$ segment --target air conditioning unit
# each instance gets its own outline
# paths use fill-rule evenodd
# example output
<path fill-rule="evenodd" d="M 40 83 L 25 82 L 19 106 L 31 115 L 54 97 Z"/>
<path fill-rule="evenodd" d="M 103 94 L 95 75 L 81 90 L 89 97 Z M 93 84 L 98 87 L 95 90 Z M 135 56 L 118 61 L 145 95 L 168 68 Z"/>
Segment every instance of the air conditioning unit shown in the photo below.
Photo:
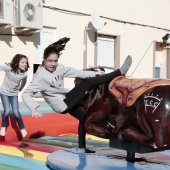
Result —
<path fill-rule="evenodd" d="M 13 23 L 13 4 L 12 0 L 0 0 L 0 25 L 12 25 Z"/>
<path fill-rule="evenodd" d="M 14 9 L 14 25 L 15 29 L 20 29 L 35 30 L 39 30 L 43 28 L 43 7 L 42 0 L 15 0 Z"/>

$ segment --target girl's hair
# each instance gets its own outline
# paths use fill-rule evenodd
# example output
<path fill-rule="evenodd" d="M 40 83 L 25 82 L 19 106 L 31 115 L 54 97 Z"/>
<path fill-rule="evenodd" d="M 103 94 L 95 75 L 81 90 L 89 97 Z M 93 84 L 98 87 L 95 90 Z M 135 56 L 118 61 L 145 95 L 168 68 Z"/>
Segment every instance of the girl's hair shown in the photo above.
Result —
<path fill-rule="evenodd" d="M 9 66 L 12 68 L 12 72 L 13 70 L 16 74 L 17 72 L 19 67 L 19 63 L 22 58 L 28 59 L 27 60 L 27 66 L 25 70 L 26 72 L 30 66 L 29 65 L 28 58 L 24 55 L 20 54 L 16 54 L 13 58 L 12 61 L 7 65 L 11 65 Z"/>
<path fill-rule="evenodd" d="M 50 54 L 57 54 L 59 58 L 60 54 L 61 56 L 61 51 L 63 51 L 67 42 L 71 39 L 66 37 L 65 37 L 63 38 L 62 38 L 52 44 L 51 44 L 47 47 L 46 48 L 44 51 L 43 58 L 43 59 L 47 59 L 48 58 Z M 43 65 L 43 62 L 42 63 Z"/>

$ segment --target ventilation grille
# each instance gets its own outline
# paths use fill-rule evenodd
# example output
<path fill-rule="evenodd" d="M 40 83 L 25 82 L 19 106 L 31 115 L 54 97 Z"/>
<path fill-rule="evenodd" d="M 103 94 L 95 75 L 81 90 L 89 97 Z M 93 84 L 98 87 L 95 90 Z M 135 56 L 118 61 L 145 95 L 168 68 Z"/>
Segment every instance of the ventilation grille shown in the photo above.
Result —
<path fill-rule="evenodd" d="M 17 11 L 20 11 L 20 0 L 15 0 L 15 8 L 16 6 L 15 15 L 15 24 L 17 25 L 21 25 L 21 21 L 20 12 Z"/>
<path fill-rule="evenodd" d="M 35 6 L 29 3 L 25 5 L 23 13 L 24 13 L 24 16 L 27 21 L 32 22 L 36 19 L 36 8 L 34 7 Z"/>
<path fill-rule="evenodd" d="M 3 0 L 0 0 L 0 18 L 4 18 L 4 7 Z"/>

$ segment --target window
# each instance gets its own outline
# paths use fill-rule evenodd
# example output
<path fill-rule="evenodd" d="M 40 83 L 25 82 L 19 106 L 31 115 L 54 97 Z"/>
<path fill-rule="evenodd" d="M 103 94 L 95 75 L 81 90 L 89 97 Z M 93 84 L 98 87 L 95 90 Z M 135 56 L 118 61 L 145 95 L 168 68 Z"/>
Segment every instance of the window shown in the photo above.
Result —
<path fill-rule="evenodd" d="M 33 64 L 33 73 L 35 73 L 40 65 L 41 64 Z"/>
<path fill-rule="evenodd" d="M 154 67 L 155 75 L 154 75 L 156 78 L 168 78 L 168 72 L 169 68 L 168 59 L 169 58 L 168 55 L 168 49 L 166 48 L 167 47 L 162 44 L 164 43 L 156 42 L 155 55 L 155 63 Z M 155 76 L 159 76 L 160 77 L 157 77 Z"/>
<path fill-rule="evenodd" d="M 160 78 L 160 67 L 155 67 L 155 78 Z"/>
<path fill-rule="evenodd" d="M 44 50 L 47 46 L 55 41 L 55 29 L 47 28 L 43 28 L 43 30 L 41 30 L 41 31 L 34 34 L 34 44 L 35 48 L 34 52 L 33 65 L 34 63 L 33 68 L 34 68 L 33 71 L 35 73 L 38 67 L 42 62 L 43 58 L 43 52 Z"/>
<path fill-rule="evenodd" d="M 97 53 L 96 62 L 96 66 L 103 66 L 114 67 L 115 63 L 114 54 L 115 54 L 114 50 L 115 44 L 114 45 L 115 41 L 115 37 L 111 36 L 100 35 L 99 37 L 98 35 L 97 44 Z M 111 70 L 106 69 L 106 72 L 108 72 Z"/>

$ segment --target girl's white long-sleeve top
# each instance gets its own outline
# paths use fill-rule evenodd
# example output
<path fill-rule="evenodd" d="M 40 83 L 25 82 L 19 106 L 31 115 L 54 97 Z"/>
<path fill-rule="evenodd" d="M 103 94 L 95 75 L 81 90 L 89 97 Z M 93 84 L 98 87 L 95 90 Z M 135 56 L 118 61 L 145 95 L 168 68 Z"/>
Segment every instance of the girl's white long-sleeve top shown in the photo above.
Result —
<path fill-rule="evenodd" d="M 35 108 L 39 107 L 39 105 L 33 98 L 34 95 L 38 92 L 40 92 L 44 99 L 55 112 L 63 112 L 67 107 L 63 100 L 65 99 L 65 94 L 69 92 L 70 90 L 64 87 L 64 79 L 65 77 L 72 78 L 76 78 L 76 77 L 84 79 L 85 78 L 91 77 L 95 77 L 96 73 L 93 71 L 84 71 L 72 68 L 73 67 L 66 67 L 62 64 L 58 64 L 55 71 L 51 72 L 47 70 L 42 66 L 40 66 L 34 75 L 32 80 L 29 85 L 25 90 L 22 95 L 22 98 L 27 107 L 31 110 L 35 109 Z"/>
<path fill-rule="evenodd" d="M 3 94 L 7 95 L 8 96 L 18 96 L 18 92 L 22 90 L 22 89 L 25 85 L 27 80 L 27 72 L 19 73 L 17 73 L 13 72 L 11 67 L 10 66 L 0 65 L 0 71 L 4 71 L 5 73 L 4 79 L 0 89 L 0 93 Z"/>

